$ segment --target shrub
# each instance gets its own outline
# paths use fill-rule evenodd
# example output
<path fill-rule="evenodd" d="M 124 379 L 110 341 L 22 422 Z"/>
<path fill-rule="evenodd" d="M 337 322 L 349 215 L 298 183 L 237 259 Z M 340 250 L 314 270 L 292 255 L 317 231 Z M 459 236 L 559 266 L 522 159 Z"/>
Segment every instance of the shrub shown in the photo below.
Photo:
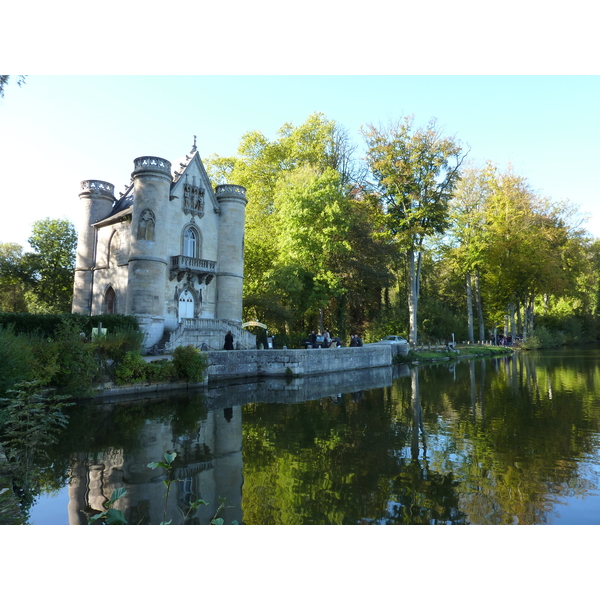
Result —
<path fill-rule="evenodd" d="M 202 353 L 192 346 L 180 346 L 176 347 L 173 353 L 173 362 L 177 379 L 188 381 L 198 382 L 204 379 L 207 366 L 207 360 L 206 355 Z"/>
<path fill-rule="evenodd" d="M 176 375 L 176 370 L 173 362 L 167 359 L 158 360 L 146 363 L 146 376 L 149 381 L 160 382 L 165 382 L 173 380 Z"/>
<path fill-rule="evenodd" d="M 97 378 L 99 369 L 93 353 L 92 345 L 87 343 L 85 337 L 81 335 L 80 323 L 65 317 L 56 328 L 54 338 L 48 343 L 55 344 L 57 351 L 57 369 L 48 383 L 58 387 L 60 393 L 72 396 L 93 396 L 93 384 Z"/>
<path fill-rule="evenodd" d="M 0 394 L 4 394 L 18 383 L 30 380 L 35 379 L 35 359 L 29 343 L 25 336 L 19 336 L 14 334 L 14 326 L 10 325 L 7 327 L 0 326 Z"/>
<path fill-rule="evenodd" d="M 139 354 L 134 352 L 127 352 L 122 361 L 116 369 L 115 378 L 117 384 L 122 385 L 145 382 L 147 378 L 147 372 L 146 370 L 147 364 Z"/>

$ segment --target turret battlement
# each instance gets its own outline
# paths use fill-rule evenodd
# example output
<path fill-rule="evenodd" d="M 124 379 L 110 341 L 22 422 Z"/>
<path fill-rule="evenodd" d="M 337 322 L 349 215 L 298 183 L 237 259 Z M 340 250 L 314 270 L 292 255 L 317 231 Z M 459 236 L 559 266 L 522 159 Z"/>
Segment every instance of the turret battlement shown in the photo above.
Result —
<path fill-rule="evenodd" d="M 152 172 L 166 175 L 171 179 L 171 164 L 168 160 L 152 156 L 144 156 L 134 159 L 134 169 L 132 176 L 138 175 L 142 173 Z"/>

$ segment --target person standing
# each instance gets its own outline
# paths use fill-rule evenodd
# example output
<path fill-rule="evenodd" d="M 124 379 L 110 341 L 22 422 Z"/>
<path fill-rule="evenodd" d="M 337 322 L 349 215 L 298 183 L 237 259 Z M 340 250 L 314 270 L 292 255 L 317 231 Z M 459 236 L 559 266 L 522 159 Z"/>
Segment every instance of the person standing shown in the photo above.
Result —
<path fill-rule="evenodd" d="M 228 331 L 225 337 L 224 350 L 233 350 L 234 348 L 233 341 L 234 339 L 231 331 Z"/>

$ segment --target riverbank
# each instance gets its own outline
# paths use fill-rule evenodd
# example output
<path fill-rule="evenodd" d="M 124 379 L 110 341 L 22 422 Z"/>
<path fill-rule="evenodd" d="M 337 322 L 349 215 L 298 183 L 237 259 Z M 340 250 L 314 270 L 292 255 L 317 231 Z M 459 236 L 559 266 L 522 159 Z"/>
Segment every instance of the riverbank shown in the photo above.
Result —
<path fill-rule="evenodd" d="M 397 355 L 393 361 L 397 364 L 407 364 L 437 362 L 470 358 L 493 357 L 510 355 L 513 353 L 513 349 L 509 347 L 489 346 L 478 346 L 462 345 L 457 347 L 454 351 L 427 349 L 429 350 L 410 350 L 406 356 Z"/>

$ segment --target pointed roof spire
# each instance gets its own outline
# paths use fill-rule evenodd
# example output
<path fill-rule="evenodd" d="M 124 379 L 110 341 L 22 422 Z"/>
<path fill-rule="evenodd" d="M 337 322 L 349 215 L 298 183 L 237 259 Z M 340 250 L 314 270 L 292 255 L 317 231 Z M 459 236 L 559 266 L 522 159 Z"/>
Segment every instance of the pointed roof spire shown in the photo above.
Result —
<path fill-rule="evenodd" d="M 197 151 L 196 140 L 196 135 L 193 136 L 194 140 L 194 143 L 191 152 L 193 153 Z"/>

